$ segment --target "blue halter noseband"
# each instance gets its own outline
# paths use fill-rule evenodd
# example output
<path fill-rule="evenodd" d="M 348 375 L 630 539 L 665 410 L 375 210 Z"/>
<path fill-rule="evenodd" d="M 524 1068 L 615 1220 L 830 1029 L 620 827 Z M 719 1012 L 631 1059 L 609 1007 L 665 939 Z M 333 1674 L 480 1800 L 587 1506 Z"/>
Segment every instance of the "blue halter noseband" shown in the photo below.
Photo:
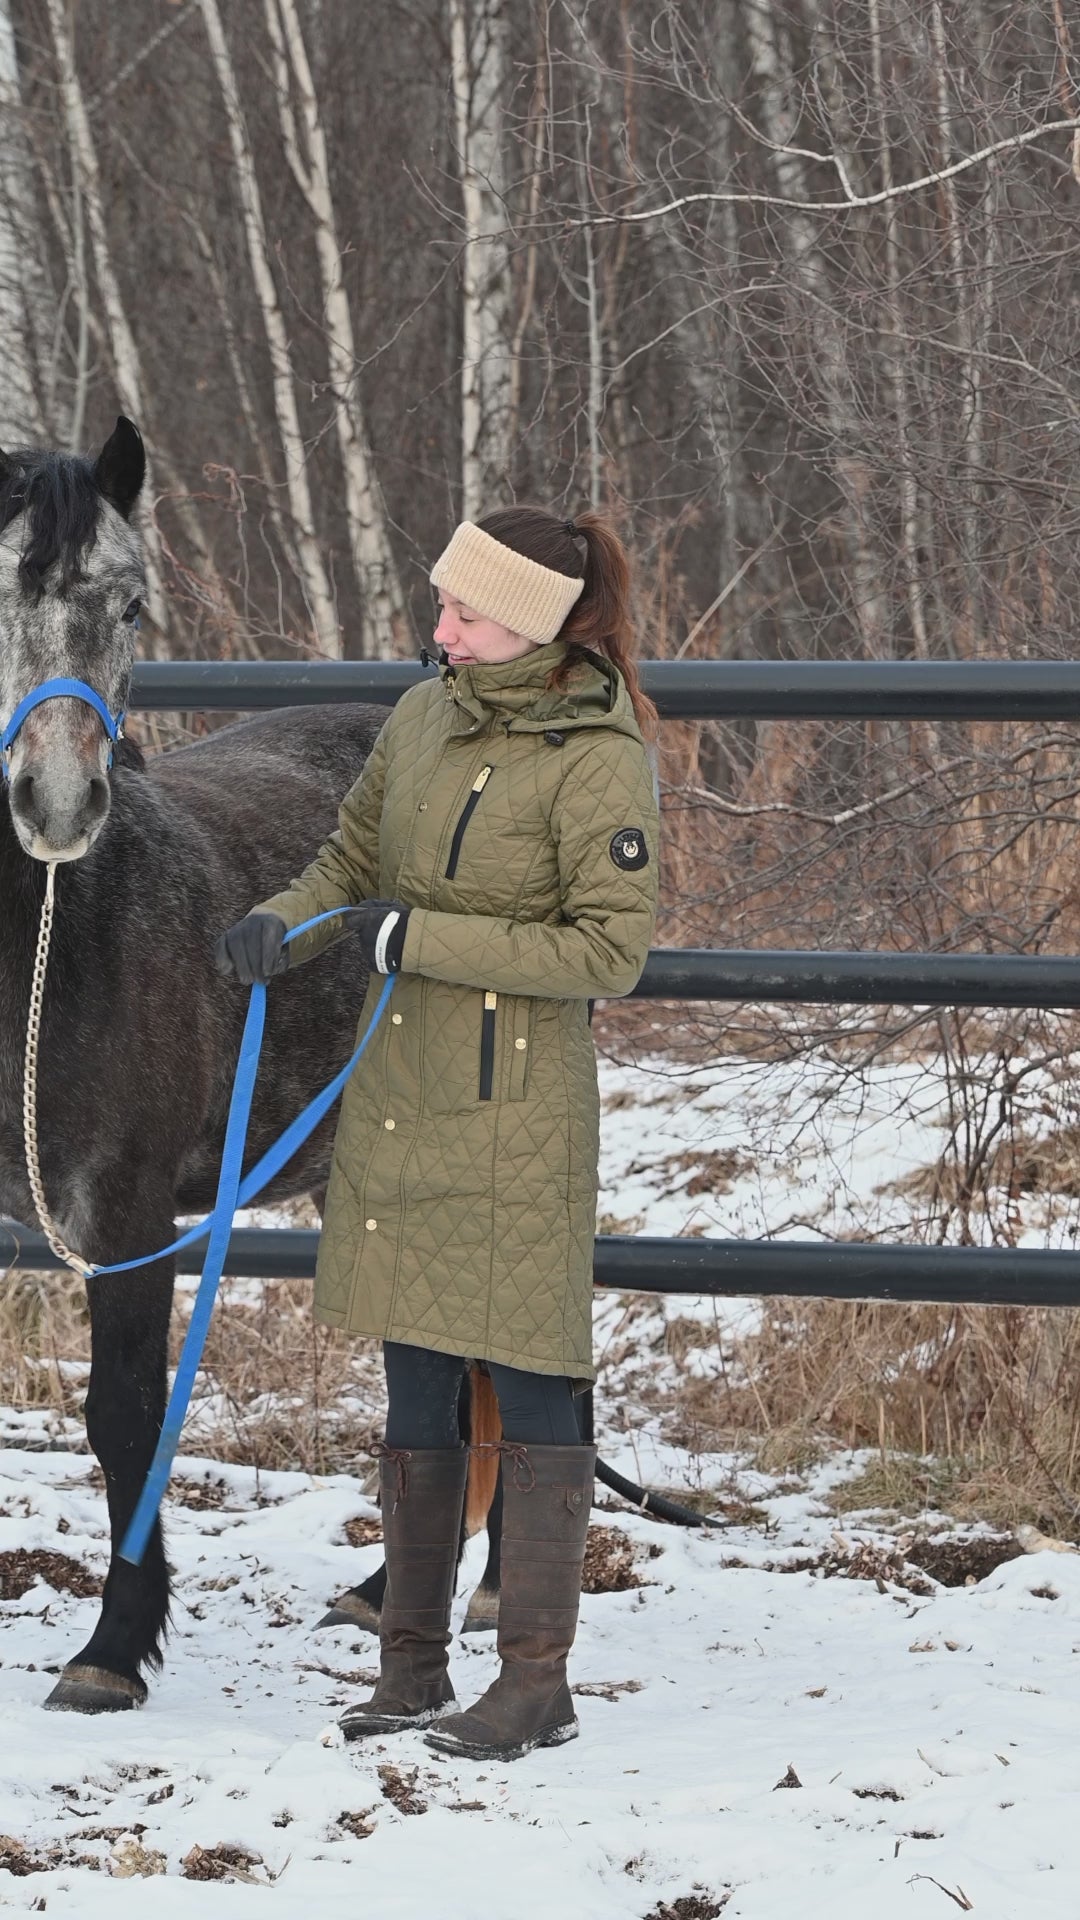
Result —
<path fill-rule="evenodd" d="M 78 698 L 95 709 L 101 719 L 110 741 L 107 767 L 112 770 L 115 743 L 123 737 L 124 710 L 113 716 L 100 695 L 84 681 L 74 678 L 56 677 L 41 684 L 24 697 L 14 711 L 7 725 L 0 734 L 0 766 L 4 780 L 9 779 L 9 760 L 10 750 L 20 729 L 31 711 L 48 699 L 59 697 Z"/>

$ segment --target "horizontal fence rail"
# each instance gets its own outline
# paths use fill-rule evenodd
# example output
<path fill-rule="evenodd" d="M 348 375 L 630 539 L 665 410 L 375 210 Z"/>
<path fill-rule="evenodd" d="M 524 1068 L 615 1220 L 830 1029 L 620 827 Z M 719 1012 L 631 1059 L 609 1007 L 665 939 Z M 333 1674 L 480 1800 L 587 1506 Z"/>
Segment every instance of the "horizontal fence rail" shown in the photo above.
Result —
<path fill-rule="evenodd" d="M 976 662 L 782 662 L 777 661 L 643 661 L 641 681 L 665 719 L 692 719 L 732 717 L 777 718 L 1057 720 L 1080 719 L 1080 662 L 1014 661 Z M 345 700 L 393 705 L 409 687 L 436 671 L 415 661 L 273 661 L 217 662 L 141 662 L 135 666 L 130 706 L 137 709 L 238 710 Z"/>
<path fill-rule="evenodd" d="M 885 1300 L 907 1303 L 1080 1306 L 1080 1253 L 1044 1250 L 781 1241 L 742 1241 L 699 1237 L 599 1236 L 595 1243 L 594 1284 L 598 1289 L 665 1294 L 733 1296 L 773 1295 Z M 320 1235 L 313 1229 L 234 1229 L 224 1270 L 231 1276 L 266 1279 L 311 1279 Z M 0 1262 L 27 1271 L 50 1271 L 58 1264 L 44 1237 L 0 1219 Z M 192 1246 L 177 1256 L 178 1270 L 192 1275 L 201 1271 L 202 1249 Z"/>
<path fill-rule="evenodd" d="M 1072 1008 L 1080 1006 L 1080 957 L 995 955 L 968 952 L 942 953 L 869 951 L 656 949 L 650 952 L 641 980 L 628 998 L 684 999 L 732 1002 L 935 1006 Z"/>
<path fill-rule="evenodd" d="M 598 1236 L 593 1277 L 597 1288 L 667 1294 L 792 1295 L 952 1304 L 1080 1305 L 1080 1252 L 1042 1250 L 725 1239 Z M 1080 662 L 905 662 L 901 663 L 660 661 L 643 663 L 642 682 L 665 719 L 701 719 L 713 717 L 1067 721 L 1080 719 Z M 1080 959 L 1047 956 L 922 953 L 654 949 L 632 998 L 700 1001 L 1071 1008 L 1080 1006 Z M 131 708 L 236 711 L 347 700 L 390 705 L 434 669 L 417 662 L 256 661 L 252 662 L 141 662 L 135 667 Z M 314 1272 L 318 1232 L 292 1229 L 235 1229 L 224 1270 L 235 1277 L 310 1278 Z M 0 1218 L 0 1265 L 27 1271 L 53 1271 L 58 1263 L 43 1236 Z M 199 1273 L 203 1251 L 196 1246 L 178 1256 L 180 1272 Z"/>

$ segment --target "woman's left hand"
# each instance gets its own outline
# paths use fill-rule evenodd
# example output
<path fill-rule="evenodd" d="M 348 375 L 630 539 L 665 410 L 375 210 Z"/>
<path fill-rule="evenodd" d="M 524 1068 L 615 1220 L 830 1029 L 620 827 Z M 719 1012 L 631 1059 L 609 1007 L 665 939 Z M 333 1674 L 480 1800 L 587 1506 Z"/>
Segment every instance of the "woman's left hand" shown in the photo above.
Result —
<path fill-rule="evenodd" d="M 398 972 L 401 967 L 409 909 L 399 902 L 371 899 L 345 911 L 346 930 L 358 937 L 367 969 L 385 974 Z"/>

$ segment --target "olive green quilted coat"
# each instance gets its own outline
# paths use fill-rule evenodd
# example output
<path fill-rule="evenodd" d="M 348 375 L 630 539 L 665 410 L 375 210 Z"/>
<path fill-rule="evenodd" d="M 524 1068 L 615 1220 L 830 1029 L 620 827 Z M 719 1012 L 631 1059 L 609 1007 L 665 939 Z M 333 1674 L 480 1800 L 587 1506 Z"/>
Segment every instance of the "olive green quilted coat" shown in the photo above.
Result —
<path fill-rule="evenodd" d="M 599 1118 L 594 1048 L 587 1020 L 587 998 L 625 994 L 637 982 L 648 951 L 656 907 L 658 823 L 651 770 L 625 685 L 616 670 L 594 656 L 574 666 L 567 689 L 545 693 L 544 682 L 565 648 L 558 641 L 504 665 L 450 668 L 412 688 L 397 704 L 339 813 L 339 827 L 289 889 L 262 904 L 291 924 L 369 896 L 399 900 L 411 908 L 401 972 L 380 1027 L 344 1093 L 317 1267 L 316 1313 L 350 1331 L 589 1381 L 594 1377 L 590 1338 Z M 293 944 L 293 964 L 308 960 L 340 934 L 333 920 Z M 366 1028 L 382 982 L 375 976 L 359 1019 Z"/>

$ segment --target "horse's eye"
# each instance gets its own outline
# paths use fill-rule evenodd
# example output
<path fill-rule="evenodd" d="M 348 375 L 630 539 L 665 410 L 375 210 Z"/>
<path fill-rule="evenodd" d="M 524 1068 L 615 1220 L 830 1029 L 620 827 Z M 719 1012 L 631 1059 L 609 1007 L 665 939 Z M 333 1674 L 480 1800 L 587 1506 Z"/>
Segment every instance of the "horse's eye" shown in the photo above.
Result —
<path fill-rule="evenodd" d="M 131 625 L 136 625 L 141 608 L 141 600 L 136 596 L 126 607 L 122 616 L 124 623 Z"/>

